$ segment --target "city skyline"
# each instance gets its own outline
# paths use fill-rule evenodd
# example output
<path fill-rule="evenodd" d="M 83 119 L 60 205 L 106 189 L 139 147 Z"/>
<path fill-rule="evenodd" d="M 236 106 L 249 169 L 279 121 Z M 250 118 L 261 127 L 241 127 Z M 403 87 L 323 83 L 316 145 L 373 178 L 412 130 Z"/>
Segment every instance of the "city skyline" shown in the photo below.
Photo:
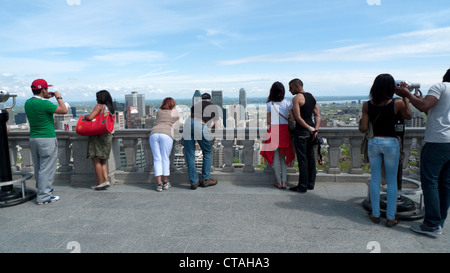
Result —
<path fill-rule="evenodd" d="M 273 82 L 280 81 L 287 87 L 290 79 L 299 78 L 304 81 L 306 90 L 317 96 L 348 95 L 367 95 L 376 75 L 389 72 L 395 79 L 421 83 L 422 91 L 426 93 L 431 85 L 442 80 L 442 76 L 449 67 L 450 41 L 450 8 L 447 0 L 420 1 L 385 0 L 259 1 L 202 1 L 86 0 L 2 0 L 0 4 L 0 15 L 4 22 L 0 26 L 0 88 L 18 94 L 19 99 L 29 97 L 31 82 L 37 78 L 44 78 L 69 101 L 94 101 L 96 91 L 107 89 L 115 98 L 134 91 L 144 94 L 149 99 L 160 99 L 175 94 L 178 99 L 190 98 L 194 89 L 202 93 L 213 90 L 222 90 L 224 97 L 237 97 L 241 88 L 245 89 L 248 97 L 266 97 Z"/>

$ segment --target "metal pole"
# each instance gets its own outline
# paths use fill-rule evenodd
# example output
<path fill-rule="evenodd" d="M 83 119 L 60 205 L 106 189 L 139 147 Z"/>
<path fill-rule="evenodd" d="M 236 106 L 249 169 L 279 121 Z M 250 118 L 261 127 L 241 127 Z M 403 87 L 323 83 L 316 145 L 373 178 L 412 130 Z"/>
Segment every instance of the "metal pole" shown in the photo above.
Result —
<path fill-rule="evenodd" d="M 7 133 L 7 122 L 9 118 L 8 110 L 0 109 L 0 182 L 4 182 L 11 181 L 12 179 L 11 165 L 10 160 L 8 140 Z M 13 186 L 9 185 L 10 186 L 5 186 L 1 187 L 1 192 L 7 191 L 11 191 Z"/>
<path fill-rule="evenodd" d="M 13 99 L 13 105 L 7 106 L 0 105 L 0 183 L 5 182 L 13 182 L 13 177 L 11 168 L 11 164 L 7 132 L 7 122 L 9 119 L 8 109 L 12 109 L 15 105 L 16 94 L 10 94 L 6 91 L 0 90 L 0 103 L 6 102 L 11 96 Z M 22 181 L 22 189 L 15 189 L 12 183 L 2 183 L 7 185 L 0 187 L 0 207 L 4 207 L 11 206 L 23 203 L 32 199 L 36 196 L 35 192 L 30 190 L 26 190 L 24 181 Z M 30 179 L 31 175 L 30 175 L 24 179 Z"/>

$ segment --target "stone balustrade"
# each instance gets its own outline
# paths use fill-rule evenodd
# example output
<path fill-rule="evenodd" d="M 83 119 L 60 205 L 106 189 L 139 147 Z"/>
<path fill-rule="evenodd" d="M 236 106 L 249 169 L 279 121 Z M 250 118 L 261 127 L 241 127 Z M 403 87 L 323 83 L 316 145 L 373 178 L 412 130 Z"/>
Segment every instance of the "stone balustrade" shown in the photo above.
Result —
<path fill-rule="evenodd" d="M 126 130 L 116 130 L 114 134 L 111 156 L 107 163 L 110 181 L 114 183 L 148 183 L 153 181 L 153 159 L 149 139 L 150 129 L 128 129 Z M 266 129 L 251 128 L 243 129 L 221 129 L 211 134 L 217 139 L 221 139 L 223 147 L 223 168 L 215 168 L 212 177 L 218 177 L 219 181 L 225 181 L 253 180 L 257 183 L 263 181 L 274 181 L 274 176 L 270 166 L 266 166 L 264 170 L 255 169 L 253 163 L 254 147 L 255 141 L 265 139 Z M 325 127 L 320 129 L 320 133 L 327 142 L 322 148 L 327 150 L 327 168 L 318 173 L 317 181 L 330 182 L 340 182 L 365 181 L 370 174 L 363 171 L 360 149 L 362 135 L 356 127 Z M 87 138 L 70 131 L 56 131 L 58 142 L 58 164 L 55 182 L 70 182 L 71 185 L 87 183 L 94 184 L 96 180 L 91 160 L 86 158 L 87 152 Z M 25 172 L 34 172 L 33 164 L 29 146 L 29 131 L 10 131 L 8 134 L 12 168 L 16 171 L 20 169 Z M 424 128 L 407 128 L 404 140 L 404 151 L 407 160 L 413 148 L 419 152 L 423 144 Z M 339 161 L 342 143 L 350 148 L 350 168 L 343 172 L 339 167 Z M 182 180 L 188 182 L 187 168 L 176 168 L 171 159 L 171 181 Z M 236 143 L 243 146 L 243 169 L 236 169 L 233 165 L 234 149 L 233 147 Z M 294 167 L 290 167 L 288 171 L 288 182 L 298 181 L 298 172 Z M 174 141 L 174 145 L 183 145 L 182 132 L 177 132 Z M 139 149 L 142 153 L 146 163 L 140 166 L 137 159 Z M 408 160 L 403 161 L 403 174 L 408 176 Z M 121 160 L 120 153 L 124 154 L 125 161 Z M 175 150 L 173 148 L 171 157 L 174 158 Z M 22 162 L 17 160 L 19 154 Z"/>

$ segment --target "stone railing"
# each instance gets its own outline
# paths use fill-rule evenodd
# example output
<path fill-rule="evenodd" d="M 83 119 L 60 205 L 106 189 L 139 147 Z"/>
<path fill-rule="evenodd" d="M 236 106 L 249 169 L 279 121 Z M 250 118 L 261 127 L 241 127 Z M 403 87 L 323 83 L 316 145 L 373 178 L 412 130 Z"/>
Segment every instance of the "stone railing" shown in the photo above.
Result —
<path fill-rule="evenodd" d="M 153 178 L 153 159 L 149 141 L 150 129 L 128 129 L 126 130 L 116 130 L 114 134 L 111 156 L 107 163 L 110 178 L 112 182 L 121 183 L 142 183 L 151 182 Z M 339 182 L 365 181 L 369 174 L 363 171 L 360 150 L 362 135 L 356 127 L 325 127 L 320 129 L 321 136 L 326 139 L 327 144 L 322 147 L 327 150 L 328 166 L 325 170 L 319 172 L 317 180 Z M 265 138 L 266 130 L 253 128 L 245 129 L 226 129 L 214 134 L 217 139 L 221 139 L 223 147 L 223 167 L 214 169 L 214 175 L 219 176 L 221 180 L 252 179 L 254 176 L 256 181 L 273 179 L 270 166 L 263 170 L 255 170 L 253 163 L 254 147 L 255 141 Z M 58 163 L 55 181 L 68 182 L 72 184 L 85 183 L 96 183 L 92 161 L 86 158 L 87 152 L 87 137 L 79 136 L 74 132 L 56 131 L 58 142 Z M 14 171 L 20 169 L 25 172 L 33 172 L 34 169 L 29 146 L 29 131 L 10 131 L 8 134 L 11 158 L 11 164 Z M 407 128 L 404 140 L 405 159 L 409 158 L 411 149 L 416 149 L 419 153 L 423 144 L 424 128 Z M 350 167 L 348 171 L 342 171 L 338 164 L 341 153 L 341 144 L 346 144 L 350 151 Z M 243 145 L 243 162 L 244 166 L 242 170 L 236 170 L 233 165 L 234 147 L 237 138 L 237 144 Z M 185 168 L 176 168 L 172 159 L 171 176 L 187 181 L 188 176 Z M 297 181 L 298 173 L 294 167 L 289 167 L 289 181 Z M 145 164 L 140 167 L 137 163 L 138 150 L 142 150 L 145 158 Z M 183 145 L 182 134 L 177 132 L 174 142 L 175 145 Z M 404 176 L 408 174 L 408 160 L 403 161 Z M 120 153 L 126 160 L 121 162 Z M 173 158 L 175 153 L 173 148 L 171 157 Z M 17 162 L 18 154 L 22 160 Z"/>

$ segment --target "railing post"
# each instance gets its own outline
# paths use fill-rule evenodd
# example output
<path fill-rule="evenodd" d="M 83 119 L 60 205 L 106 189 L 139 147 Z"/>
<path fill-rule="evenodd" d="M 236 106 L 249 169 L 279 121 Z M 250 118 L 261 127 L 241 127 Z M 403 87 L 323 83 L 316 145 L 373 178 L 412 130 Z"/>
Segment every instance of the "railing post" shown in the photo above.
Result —
<path fill-rule="evenodd" d="M 421 163 L 420 159 L 421 157 L 421 153 L 424 143 L 423 138 L 421 139 L 417 138 L 416 140 L 417 146 L 418 159 L 418 163 L 417 167 L 419 170 L 419 175 L 420 173 L 420 167 Z"/>
<path fill-rule="evenodd" d="M 232 166 L 233 156 L 233 149 L 234 139 L 232 140 L 227 140 L 222 140 L 222 144 L 224 147 L 224 166 L 222 170 L 222 172 L 230 173 L 234 172 L 234 167 Z"/>
<path fill-rule="evenodd" d="M 406 135 L 403 141 L 403 149 L 404 157 L 402 167 L 403 171 L 403 175 L 409 175 L 409 171 L 408 167 L 409 163 L 409 159 L 412 145 L 412 138 L 406 137 Z"/>
<path fill-rule="evenodd" d="M 352 174 L 362 174 L 363 172 L 361 168 L 362 158 L 361 151 L 360 153 L 360 148 L 362 140 L 362 137 L 352 137 L 350 139 L 349 138 L 351 154 L 350 152 L 351 159 L 350 157 L 351 163 L 351 168 L 349 169 L 349 173 Z"/>
<path fill-rule="evenodd" d="M 293 141 L 292 142 L 292 146 L 294 150 L 295 158 L 290 164 L 291 165 L 287 165 L 287 173 L 296 173 L 297 171 L 296 167 L 295 166 L 295 162 L 299 162 L 297 160 L 297 156 L 295 152 L 295 148 L 294 144 L 295 145 Z M 314 154 L 317 155 L 317 151 L 318 147 L 316 147 L 318 146 L 314 147 L 315 151 Z"/>
<path fill-rule="evenodd" d="M 25 172 L 34 172 L 34 168 L 32 158 L 29 142 L 28 138 L 27 140 L 18 140 L 17 143 L 22 149 L 21 148 L 21 153 L 24 165 L 22 171 Z"/>
<path fill-rule="evenodd" d="M 244 165 L 243 172 L 246 173 L 253 173 L 255 170 L 253 164 L 254 148 L 253 146 L 255 141 L 253 140 L 241 140 L 241 142 L 244 146 L 243 151 L 243 156 L 245 167 Z"/>
<path fill-rule="evenodd" d="M 174 159 L 175 157 L 175 153 L 176 147 L 178 144 L 179 140 L 175 140 L 174 138 L 173 143 L 173 144 L 170 156 L 170 171 L 171 173 L 176 171 L 177 170 Z M 152 163 L 153 165 L 153 162 Z"/>
<path fill-rule="evenodd" d="M 58 168 L 58 172 L 69 172 L 73 170 L 73 167 L 69 165 L 70 161 L 71 149 L 69 148 L 70 144 L 70 139 L 68 135 L 67 134 L 61 135 L 63 134 L 58 134 L 58 139 L 57 137 L 58 145 L 58 156 L 60 167 Z"/>
<path fill-rule="evenodd" d="M 123 142 L 126 160 L 126 166 L 124 170 L 126 172 L 135 172 L 139 169 L 138 168 L 136 164 L 136 152 L 137 138 L 132 139 L 128 138 L 123 138 Z"/>
<path fill-rule="evenodd" d="M 146 161 L 146 166 L 144 167 L 144 171 L 147 172 L 152 172 L 154 167 L 153 156 L 152 150 L 151 148 L 149 139 L 150 133 L 148 133 L 142 139 L 143 148 Z M 127 160 L 128 162 L 128 157 Z"/>
<path fill-rule="evenodd" d="M 343 142 L 343 138 L 327 138 L 327 142 L 329 145 L 328 149 L 329 163 L 329 167 L 327 171 L 330 174 L 336 174 L 340 173 L 340 170 L 338 166 L 338 162 L 340 154 L 340 146 Z"/>

